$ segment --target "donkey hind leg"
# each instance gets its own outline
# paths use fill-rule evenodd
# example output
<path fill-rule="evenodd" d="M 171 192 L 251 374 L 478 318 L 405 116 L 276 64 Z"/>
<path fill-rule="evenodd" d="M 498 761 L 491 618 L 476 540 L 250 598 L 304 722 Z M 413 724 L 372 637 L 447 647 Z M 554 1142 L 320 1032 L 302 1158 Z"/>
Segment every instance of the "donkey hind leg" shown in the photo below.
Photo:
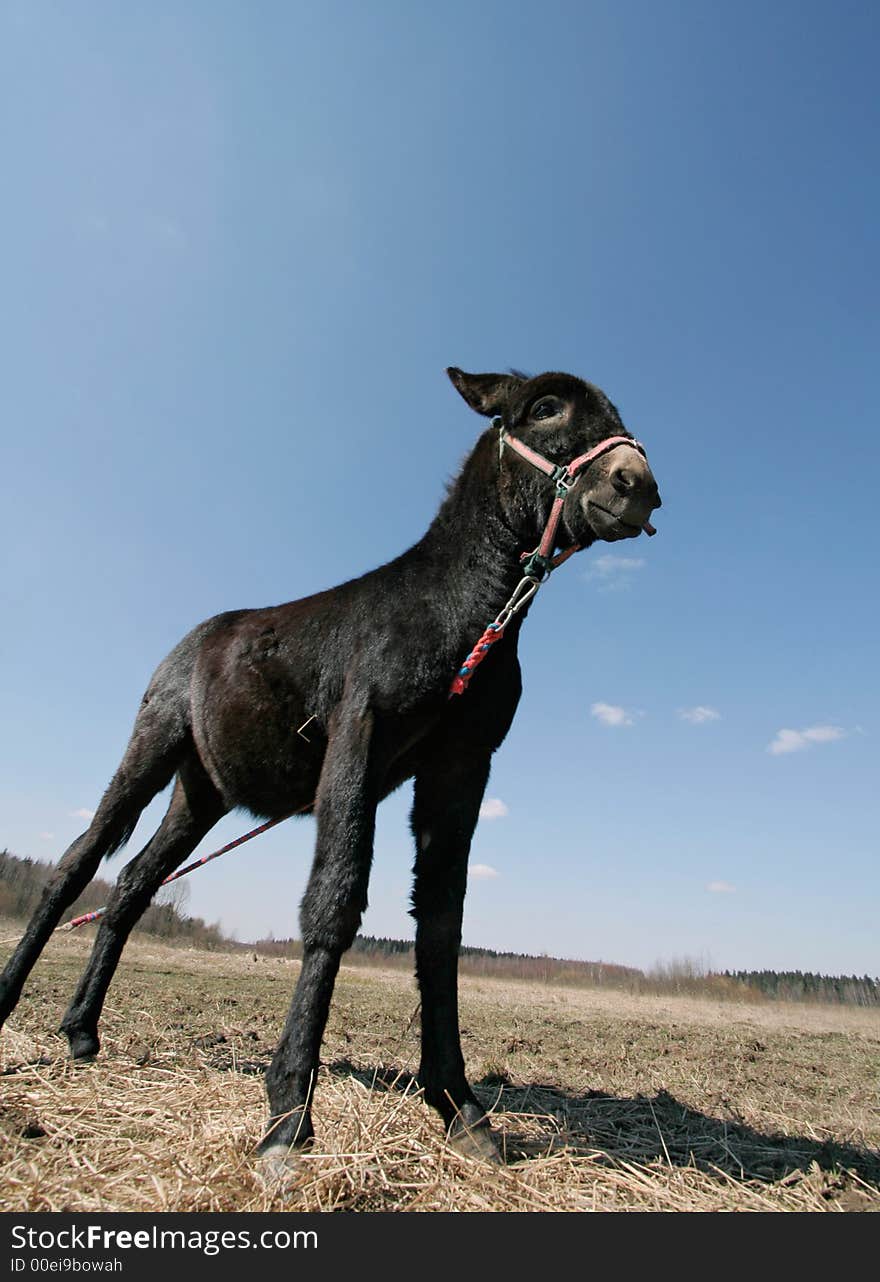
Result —
<path fill-rule="evenodd" d="M 265 1077 L 270 1113 L 268 1129 L 258 1148 L 265 1174 L 281 1174 L 294 1149 L 306 1146 L 312 1139 L 311 1103 L 321 1044 L 341 955 L 352 944 L 365 909 L 374 833 L 377 798 L 368 780 L 371 715 L 341 704 L 334 718 L 316 799 L 318 826 L 315 856 L 300 915 L 303 955 L 301 970 L 278 1048 Z"/>
<path fill-rule="evenodd" d="M 69 1040 L 71 1056 L 75 1059 L 92 1059 L 99 1051 L 98 1023 L 107 991 L 129 935 L 165 878 L 188 857 L 205 835 L 226 812 L 227 808 L 194 754 L 181 764 L 167 813 L 155 834 L 141 852 L 125 866 L 120 875 L 100 924 L 92 953 L 60 1027 Z"/>
<path fill-rule="evenodd" d="M 170 781 L 185 750 L 187 732 L 181 718 L 168 715 L 168 710 L 161 716 L 148 704 L 139 713 L 129 745 L 87 831 L 73 842 L 62 857 L 47 886 L 23 936 L 0 977 L 0 1028 L 16 1005 L 27 977 L 64 913 L 95 875 L 102 859 L 115 853 L 130 837 L 144 808 Z"/>
<path fill-rule="evenodd" d="M 421 999 L 422 1043 L 418 1078 L 428 1103 L 441 1113 L 451 1145 L 464 1155 L 495 1163 L 500 1161 L 498 1148 L 484 1111 L 473 1094 L 466 1079 L 460 1041 L 457 988 L 458 960 L 470 845 L 489 771 L 489 755 L 462 756 L 436 760 L 416 776 L 412 822 L 416 845 L 415 878 L 412 913 L 416 920 L 416 969 Z"/>

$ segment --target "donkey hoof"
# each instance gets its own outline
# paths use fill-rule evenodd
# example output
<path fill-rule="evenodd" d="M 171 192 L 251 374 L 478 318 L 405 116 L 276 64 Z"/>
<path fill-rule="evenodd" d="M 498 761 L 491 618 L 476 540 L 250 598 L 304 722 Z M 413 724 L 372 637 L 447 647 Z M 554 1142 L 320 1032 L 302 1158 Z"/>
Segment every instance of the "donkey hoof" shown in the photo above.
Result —
<path fill-rule="evenodd" d="M 66 1032 L 69 1042 L 70 1058 L 76 1062 L 87 1063 L 94 1061 L 100 1051 L 100 1041 L 96 1034 L 79 1030 Z"/>
<path fill-rule="evenodd" d="M 301 1159 L 303 1148 L 279 1144 L 258 1151 L 255 1169 L 256 1178 L 267 1192 L 277 1194 L 293 1181 L 303 1170 Z"/>
<path fill-rule="evenodd" d="M 499 1144 L 488 1122 L 484 1120 L 475 1125 L 469 1125 L 462 1120 L 457 1120 L 451 1127 L 447 1137 L 450 1147 L 460 1155 L 486 1164 L 499 1166 L 504 1164 Z"/>

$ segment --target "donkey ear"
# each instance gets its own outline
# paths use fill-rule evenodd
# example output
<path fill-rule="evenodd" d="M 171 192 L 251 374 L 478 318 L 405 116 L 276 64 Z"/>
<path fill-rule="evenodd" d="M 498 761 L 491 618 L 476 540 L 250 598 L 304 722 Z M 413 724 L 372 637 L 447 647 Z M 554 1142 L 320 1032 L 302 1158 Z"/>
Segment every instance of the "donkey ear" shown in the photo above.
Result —
<path fill-rule="evenodd" d="M 469 406 L 480 414 L 490 417 L 503 414 L 511 396 L 522 384 L 525 380 L 519 376 L 493 373 L 477 374 L 469 374 L 456 367 L 449 367 L 446 371 L 452 383 Z"/>

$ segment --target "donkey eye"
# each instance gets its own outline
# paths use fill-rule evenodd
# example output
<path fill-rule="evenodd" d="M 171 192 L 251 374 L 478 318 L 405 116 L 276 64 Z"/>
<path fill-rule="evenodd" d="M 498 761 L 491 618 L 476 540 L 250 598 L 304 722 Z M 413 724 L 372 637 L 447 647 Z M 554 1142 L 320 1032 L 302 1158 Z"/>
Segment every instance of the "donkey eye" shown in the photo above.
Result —
<path fill-rule="evenodd" d="M 557 416 L 561 410 L 560 402 L 555 398 L 543 398 L 536 403 L 532 409 L 530 417 L 534 420 L 539 420 Z"/>

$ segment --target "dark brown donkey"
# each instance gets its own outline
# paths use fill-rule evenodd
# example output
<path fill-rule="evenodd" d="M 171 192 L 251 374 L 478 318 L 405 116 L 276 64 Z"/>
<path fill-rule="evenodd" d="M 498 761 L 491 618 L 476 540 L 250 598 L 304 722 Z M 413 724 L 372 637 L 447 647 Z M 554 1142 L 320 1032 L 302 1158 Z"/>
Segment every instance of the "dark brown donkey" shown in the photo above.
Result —
<path fill-rule="evenodd" d="M 458 698 L 449 688 L 488 625 L 510 601 L 523 577 L 522 555 L 542 543 L 542 553 L 637 536 L 661 501 L 652 472 L 610 401 L 598 388 L 570 375 L 469 374 L 452 367 L 447 374 L 470 407 L 496 421 L 484 431 L 422 540 L 392 562 L 329 591 L 279 606 L 220 614 L 196 628 L 160 664 L 144 696 L 127 749 L 88 829 L 65 853 L 0 981 L 0 1023 L 13 1010 L 32 966 L 65 911 L 108 857 L 128 840 L 147 802 L 175 778 L 168 812 L 148 845 L 121 871 L 84 974 L 61 1024 L 75 1059 L 93 1057 L 99 1049 L 98 1022 L 107 989 L 128 936 L 164 878 L 182 863 L 222 815 L 239 806 L 270 819 L 301 810 L 317 815 L 317 851 L 301 907 L 302 967 L 281 1039 L 267 1075 L 270 1122 L 260 1150 L 273 1164 L 312 1138 L 311 1099 L 325 1023 L 341 955 L 352 943 L 366 905 L 377 804 L 404 781 L 414 777 L 414 796 L 416 960 L 422 1015 L 420 1083 L 459 1149 L 491 1160 L 497 1153 L 488 1122 L 465 1077 L 457 1015 L 457 964 L 470 844 L 494 753 L 511 725 L 522 687 L 516 645 L 525 610 L 512 616 L 501 638 L 480 652 L 481 667 L 461 673 Z M 548 564 L 539 558 L 526 567 L 536 580 L 544 577 Z M 559 526 L 542 540 L 551 512 Z"/>

